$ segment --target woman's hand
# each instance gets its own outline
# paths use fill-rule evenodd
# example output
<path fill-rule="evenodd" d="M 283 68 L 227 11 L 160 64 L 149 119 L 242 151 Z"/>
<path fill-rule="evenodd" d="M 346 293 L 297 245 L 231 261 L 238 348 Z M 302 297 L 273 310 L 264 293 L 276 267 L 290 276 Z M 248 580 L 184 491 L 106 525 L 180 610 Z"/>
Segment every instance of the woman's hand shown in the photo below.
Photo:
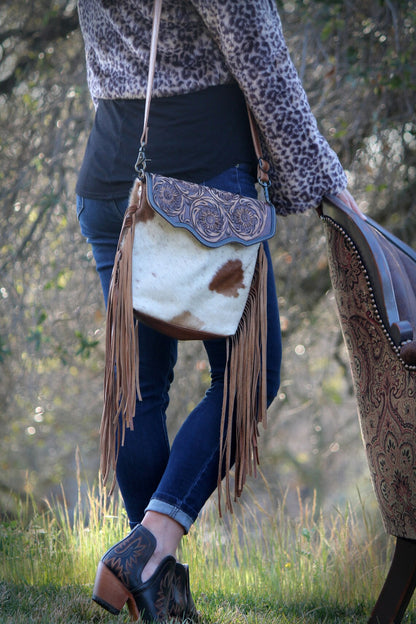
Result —
<path fill-rule="evenodd" d="M 366 217 L 359 208 L 353 197 L 350 192 L 346 189 L 345 190 L 338 194 L 337 197 L 344 203 L 349 207 L 359 216 L 366 221 Z"/>

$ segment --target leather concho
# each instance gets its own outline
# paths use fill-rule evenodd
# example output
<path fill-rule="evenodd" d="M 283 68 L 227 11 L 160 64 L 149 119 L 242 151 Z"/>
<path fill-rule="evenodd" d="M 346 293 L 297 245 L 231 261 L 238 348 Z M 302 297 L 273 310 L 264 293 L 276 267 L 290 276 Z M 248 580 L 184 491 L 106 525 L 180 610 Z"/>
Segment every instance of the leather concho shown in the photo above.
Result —
<path fill-rule="evenodd" d="M 255 199 L 193 183 L 159 175 L 146 173 L 146 189 L 148 202 L 157 213 L 164 218 L 174 227 L 181 227 L 187 229 L 194 237 L 207 247 L 217 247 L 230 243 L 238 243 L 246 246 L 257 244 L 270 238 L 274 235 L 276 228 L 276 217 L 274 208 L 271 204 L 261 200 Z"/>

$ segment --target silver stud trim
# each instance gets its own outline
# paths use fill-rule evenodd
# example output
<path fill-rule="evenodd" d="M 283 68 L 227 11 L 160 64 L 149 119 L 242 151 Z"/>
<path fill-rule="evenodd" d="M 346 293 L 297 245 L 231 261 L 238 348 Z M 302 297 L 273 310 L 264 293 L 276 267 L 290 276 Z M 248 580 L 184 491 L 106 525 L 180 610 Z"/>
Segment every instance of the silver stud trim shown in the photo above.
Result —
<path fill-rule="evenodd" d="M 353 252 L 356 257 L 363 272 L 364 273 L 375 317 L 381 327 L 393 350 L 396 354 L 398 358 L 406 369 L 412 371 L 416 371 L 416 365 L 407 364 L 400 355 L 400 347 L 395 344 L 380 315 L 375 298 L 373 290 L 368 273 L 364 264 L 363 264 L 361 256 L 354 242 L 341 225 L 337 223 L 330 217 L 322 215 L 320 219 L 330 224 L 342 234 L 351 247 Z M 402 345 L 412 342 L 409 340 L 405 340 Z"/>

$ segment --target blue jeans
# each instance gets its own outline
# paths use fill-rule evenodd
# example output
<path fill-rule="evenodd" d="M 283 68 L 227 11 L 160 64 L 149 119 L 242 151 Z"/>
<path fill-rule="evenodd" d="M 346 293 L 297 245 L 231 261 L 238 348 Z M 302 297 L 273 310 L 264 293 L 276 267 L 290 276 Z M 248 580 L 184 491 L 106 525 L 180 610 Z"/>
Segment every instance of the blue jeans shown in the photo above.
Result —
<path fill-rule="evenodd" d="M 172 382 L 177 355 L 177 341 L 141 324 L 139 329 L 140 369 L 139 375 L 142 401 L 137 400 L 133 431 L 126 429 L 125 443 L 120 449 L 117 465 L 117 479 L 131 525 L 141 522 L 146 509 L 166 514 L 181 524 L 187 532 L 216 486 L 219 460 L 219 438 L 226 353 L 226 339 L 220 339 L 203 342 L 210 363 L 211 384 L 202 400 L 185 419 L 170 448 L 166 426 L 166 412 L 169 402 L 169 389 Z M 106 303 L 118 239 L 128 199 L 95 200 L 77 197 L 77 213 L 82 233 L 91 244 Z M 279 316 L 270 252 L 266 243 L 265 248 L 268 261 L 268 309 L 267 374 L 267 397 L 269 406 L 276 395 L 280 382 L 281 340 Z M 255 197 L 254 179 L 245 165 L 238 165 L 204 183 L 210 186 Z"/>

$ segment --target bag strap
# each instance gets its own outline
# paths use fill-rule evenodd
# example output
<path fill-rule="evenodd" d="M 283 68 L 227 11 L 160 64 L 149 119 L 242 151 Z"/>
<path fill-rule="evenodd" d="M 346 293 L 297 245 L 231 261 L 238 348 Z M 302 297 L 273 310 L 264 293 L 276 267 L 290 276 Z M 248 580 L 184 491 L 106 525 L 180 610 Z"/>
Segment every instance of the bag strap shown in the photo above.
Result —
<path fill-rule="evenodd" d="M 153 22 L 151 42 L 149 64 L 147 85 L 146 92 L 145 110 L 144 117 L 142 134 L 140 139 L 141 147 L 143 147 L 147 144 L 148 126 L 149 115 L 151 98 L 153 89 L 154 75 L 155 71 L 158 37 L 161 13 L 162 0 L 154 0 L 153 17 Z"/>
<path fill-rule="evenodd" d="M 147 143 L 150 106 L 153 88 L 156 60 L 156 56 L 162 4 L 162 0 L 154 0 L 153 15 L 153 21 L 151 41 L 149 63 L 147 86 L 146 91 L 145 108 L 142 133 L 140 141 L 140 147 L 135 167 L 140 179 L 143 179 L 146 166 L 145 147 Z M 270 181 L 268 173 L 270 168 L 269 163 L 263 158 L 259 134 L 257 124 L 247 102 L 247 108 L 253 144 L 258 164 L 257 169 L 257 180 L 263 189 L 265 200 L 269 203 L 268 189 L 270 185 Z"/>

